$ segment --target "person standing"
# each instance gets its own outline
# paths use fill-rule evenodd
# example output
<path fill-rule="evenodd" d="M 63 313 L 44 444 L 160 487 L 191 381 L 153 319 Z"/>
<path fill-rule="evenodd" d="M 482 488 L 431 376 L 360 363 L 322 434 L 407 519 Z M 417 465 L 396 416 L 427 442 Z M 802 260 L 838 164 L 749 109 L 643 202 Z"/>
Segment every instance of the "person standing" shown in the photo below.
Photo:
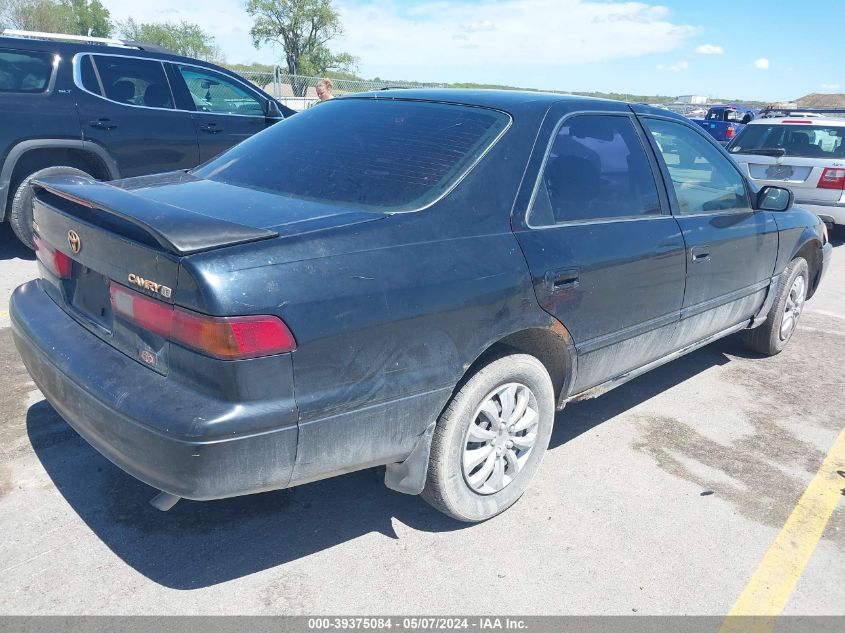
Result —
<path fill-rule="evenodd" d="M 316 89 L 317 95 L 320 101 L 326 101 L 332 99 L 333 97 L 332 91 L 333 87 L 332 80 L 325 78 L 319 80 L 316 85 Z"/>

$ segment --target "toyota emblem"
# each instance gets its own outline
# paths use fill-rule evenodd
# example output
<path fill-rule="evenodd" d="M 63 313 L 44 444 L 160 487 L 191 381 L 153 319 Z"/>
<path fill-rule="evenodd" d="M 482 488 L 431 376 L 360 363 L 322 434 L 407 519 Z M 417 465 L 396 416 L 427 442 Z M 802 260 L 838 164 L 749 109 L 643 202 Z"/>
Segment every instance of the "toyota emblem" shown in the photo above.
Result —
<path fill-rule="evenodd" d="M 79 253 L 81 249 L 81 240 L 78 234 L 73 230 L 69 230 L 67 237 L 69 246 L 72 252 L 75 254 Z"/>

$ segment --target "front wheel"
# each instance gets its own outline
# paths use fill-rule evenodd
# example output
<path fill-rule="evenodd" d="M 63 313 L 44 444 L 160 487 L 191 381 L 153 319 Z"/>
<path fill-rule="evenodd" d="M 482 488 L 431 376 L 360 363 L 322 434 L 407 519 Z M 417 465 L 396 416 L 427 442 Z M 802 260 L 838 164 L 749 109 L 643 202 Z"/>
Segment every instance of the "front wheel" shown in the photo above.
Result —
<path fill-rule="evenodd" d="M 809 288 L 809 275 L 807 261 L 797 256 L 788 266 L 777 287 L 775 299 L 764 323 L 760 326 L 745 333 L 744 340 L 751 349 L 767 356 L 775 355 L 782 351 L 794 333 L 803 309 Z"/>
<path fill-rule="evenodd" d="M 426 486 L 422 494 L 425 500 L 440 511 L 461 521 L 472 522 L 485 520 L 499 514 L 517 501 L 527 488 L 539 465 L 549 443 L 555 412 L 554 387 L 544 364 L 532 356 L 524 354 L 509 354 L 493 360 L 476 372 L 453 397 L 437 423 L 433 437 Z"/>

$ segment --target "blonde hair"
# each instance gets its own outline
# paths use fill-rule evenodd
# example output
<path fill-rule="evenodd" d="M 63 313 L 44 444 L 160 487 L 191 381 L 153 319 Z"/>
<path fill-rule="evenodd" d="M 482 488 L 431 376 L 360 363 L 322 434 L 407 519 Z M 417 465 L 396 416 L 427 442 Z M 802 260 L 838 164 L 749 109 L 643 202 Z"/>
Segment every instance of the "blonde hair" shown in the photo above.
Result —
<path fill-rule="evenodd" d="M 317 83 L 316 86 L 321 86 L 321 85 L 325 88 L 330 92 L 333 90 L 333 84 L 331 80 L 327 78 L 322 78 L 324 79 L 320 79 Z"/>

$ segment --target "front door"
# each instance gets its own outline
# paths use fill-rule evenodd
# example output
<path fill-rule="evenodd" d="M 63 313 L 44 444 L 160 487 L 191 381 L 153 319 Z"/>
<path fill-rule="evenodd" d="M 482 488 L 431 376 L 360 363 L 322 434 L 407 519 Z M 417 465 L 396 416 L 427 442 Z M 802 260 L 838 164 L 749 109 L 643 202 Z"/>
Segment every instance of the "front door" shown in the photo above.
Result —
<path fill-rule="evenodd" d="M 687 252 L 687 279 L 678 344 L 683 346 L 748 321 L 762 307 L 772 275 L 778 248 L 777 226 L 770 212 L 752 210 L 745 181 L 732 161 L 699 131 L 683 123 L 659 118 L 643 118 L 642 122 L 652 137 L 665 173 L 675 216 L 682 229 Z"/>
<path fill-rule="evenodd" d="M 191 168 L 200 162 L 196 135 L 190 113 L 175 109 L 173 96 L 161 62 L 156 60 L 101 54 L 85 54 L 77 56 L 75 62 L 78 66 L 77 81 L 81 83 L 81 89 L 76 91 L 79 115 L 84 140 L 97 142 L 116 160 L 121 178 Z"/>
<path fill-rule="evenodd" d="M 222 74 L 196 66 L 174 64 L 177 76 L 185 85 L 195 111 L 192 116 L 199 141 L 201 159 L 203 163 L 265 128 L 275 120 L 265 117 L 266 100 L 249 88 Z"/>
<path fill-rule="evenodd" d="M 555 131 L 540 174 L 524 227 L 514 227 L 526 257 L 540 304 L 569 330 L 577 351 L 577 372 L 574 392 L 582 391 L 666 355 L 679 319 L 684 290 L 685 270 L 684 243 L 676 220 L 669 214 L 664 192 L 661 196 L 656 183 L 657 164 L 633 115 L 626 109 L 617 113 L 575 115 L 563 119 Z"/>

